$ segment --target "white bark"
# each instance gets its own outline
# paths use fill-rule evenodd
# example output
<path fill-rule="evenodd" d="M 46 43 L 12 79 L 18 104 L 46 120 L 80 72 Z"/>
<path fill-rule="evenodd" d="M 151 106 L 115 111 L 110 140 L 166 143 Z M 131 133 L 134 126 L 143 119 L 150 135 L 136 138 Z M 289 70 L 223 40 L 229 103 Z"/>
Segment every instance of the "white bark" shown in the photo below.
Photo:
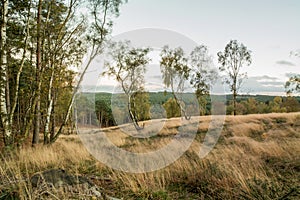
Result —
<path fill-rule="evenodd" d="M 50 141 L 50 134 L 49 130 L 52 110 L 53 106 L 52 90 L 54 75 L 54 70 L 52 65 L 52 70 L 50 79 L 49 83 L 48 96 L 48 106 L 47 110 L 46 121 L 44 131 L 44 143 L 49 143 Z"/>
<path fill-rule="evenodd" d="M 1 28 L 1 72 L 0 79 L 1 83 L 0 94 L 0 112 L 2 123 L 2 124 L 4 131 L 5 142 L 9 144 L 12 134 L 11 126 L 9 123 L 7 107 L 6 89 L 7 81 L 7 52 L 6 48 L 7 44 L 7 36 L 6 32 L 7 28 L 7 22 L 8 6 L 9 2 L 8 0 L 4 0 L 3 5 L 3 12 Z"/>

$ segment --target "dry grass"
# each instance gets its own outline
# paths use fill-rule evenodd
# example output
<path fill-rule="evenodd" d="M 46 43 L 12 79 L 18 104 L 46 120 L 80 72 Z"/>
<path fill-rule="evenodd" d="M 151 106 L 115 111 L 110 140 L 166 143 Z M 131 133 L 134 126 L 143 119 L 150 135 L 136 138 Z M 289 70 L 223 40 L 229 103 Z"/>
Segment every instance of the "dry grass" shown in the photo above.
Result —
<path fill-rule="evenodd" d="M 113 170 L 94 160 L 84 147 L 76 135 L 61 137 L 56 144 L 49 146 L 40 146 L 34 149 L 30 148 L 23 148 L 8 156 L 3 156 L 0 168 L 0 186 L 13 195 L 26 199 L 38 199 L 39 196 L 28 180 L 32 174 L 51 168 L 63 168 L 75 174 L 83 174 L 89 177 L 98 177 L 94 183 L 101 187 L 109 195 L 127 199 L 299 199 L 300 165 L 300 113 L 291 113 L 287 114 L 273 114 L 226 117 L 226 122 L 219 142 L 209 155 L 202 159 L 197 156 L 205 133 L 209 125 L 210 117 L 200 117 L 197 136 L 190 148 L 182 157 L 166 168 L 154 172 L 134 174 Z M 134 152 L 146 152 L 158 149 L 170 142 L 181 123 L 179 119 L 164 120 L 164 125 L 155 136 L 144 139 L 133 138 L 116 128 L 108 128 L 103 131 L 115 145 Z M 53 193 L 53 198 L 69 198 L 68 194 Z M 152 125 L 146 123 L 146 127 Z M 2 192 L 0 196 L 6 194 Z"/>

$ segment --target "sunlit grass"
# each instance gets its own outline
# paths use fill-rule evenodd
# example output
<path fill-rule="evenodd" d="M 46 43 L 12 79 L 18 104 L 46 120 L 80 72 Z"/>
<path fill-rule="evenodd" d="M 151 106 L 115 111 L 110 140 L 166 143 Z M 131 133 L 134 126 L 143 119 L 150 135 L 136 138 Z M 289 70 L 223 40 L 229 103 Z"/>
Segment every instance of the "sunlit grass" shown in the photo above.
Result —
<path fill-rule="evenodd" d="M 288 114 L 273 114 L 226 117 L 226 122 L 219 142 L 209 155 L 202 159 L 198 157 L 199 148 L 203 137 L 211 119 L 207 116 L 199 118 L 198 131 L 196 138 L 189 149 L 182 157 L 166 168 L 154 172 L 134 174 L 114 170 L 107 167 L 94 159 L 85 148 L 77 135 L 63 136 L 54 144 L 50 146 L 24 147 L 8 155 L 3 155 L 0 167 L 0 187 L 2 196 L 8 193 L 26 199 L 40 199 L 36 189 L 31 186 L 29 179 L 34 173 L 53 168 L 62 168 L 74 174 L 79 174 L 89 177 L 97 177 L 99 181 L 94 182 L 109 195 L 126 199 L 228 199 L 271 199 L 287 197 L 291 199 L 298 199 L 299 193 L 300 139 L 300 113 L 290 113 Z M 158 134 L 146 139 L 134 138 L 124 133 L 121 129 L 109 128 L 102 130 L 114 144 L 132 152 L 149 152 L 160 148 L 169 143 L 176 133 L 177 128 L 182 125 L 179 118 L 166 120 L 163 128 L 159 130 Z M 69 194 L 56 192 L 51 190 L 53 199 L 58 198 L 68 198 Z"/>

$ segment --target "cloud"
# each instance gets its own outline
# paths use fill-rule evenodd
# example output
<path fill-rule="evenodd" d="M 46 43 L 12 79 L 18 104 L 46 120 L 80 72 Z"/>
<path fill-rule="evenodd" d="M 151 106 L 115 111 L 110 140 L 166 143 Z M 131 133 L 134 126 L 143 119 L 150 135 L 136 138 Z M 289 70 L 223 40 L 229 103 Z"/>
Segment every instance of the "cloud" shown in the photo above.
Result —
<path fill-rule="evenodd" d="M 291 62 L 283 60 L 279 60 L 281 61 L 277 61 L 276 64 L 281 65 L 291 66 L 295 66 L 295 64 Z"/>
<path fill-rule="evenodd" d="M 280 81 L 276 82 L 266 81 L 262 81 L 264 82 L 260 82 L 260 84 L 265 85 L 279 86 L 282 86 L 283 82 Z"/>
<path fill-rule="evenodd" d="M 271 77 L 267 75 L 262 75 L 264 76 L 258 76 L 248 77 L 252 79 L 252 80 L 256 80 L 260 82 L 269 81 L 275 81 L 279 79 L 276 77 Z"/>
<path fill-rule="evenodd" d="M 239 94 L 251 94 L 256 95 L 254 94 L 275 95 L 285 95 L 285 90 L 284 86 L 285 82 L 276 77 L 272 77 L 267 75 L 264 75 L 260 76 L 251 76 L 246 79 L 243 80 L 241 87 L 239 91 Z M 215 85 L 214 86 L 214 93 L 221 94 L 222 94 L 224 90 L 224 88 L 226 93 L 231 93 L 229 88 L 227 84 L 223 83 L 219 83 Z"/>
<path fill-rule="evenodd" d="M 265 75 L 264 76 L 260 76 L 250 77 L 247 79 L 245 79 L 242 85 L 241 92 L 248 92 L 256 94 L 266 93 L 266 94 L 271 92 L 272 93 L 276 92 L 279 93 L 284 93 L 284 82 L 279 80 L 277 77 L 272 77 Z"/>

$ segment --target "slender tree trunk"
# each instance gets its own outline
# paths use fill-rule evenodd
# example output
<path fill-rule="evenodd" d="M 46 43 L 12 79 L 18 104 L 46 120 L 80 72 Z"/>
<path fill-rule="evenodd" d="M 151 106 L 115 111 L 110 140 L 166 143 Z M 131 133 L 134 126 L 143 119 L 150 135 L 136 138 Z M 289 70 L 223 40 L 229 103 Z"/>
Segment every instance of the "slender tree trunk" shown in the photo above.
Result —
<path fill-rule="evenodd" d="M 237 95 L 236 92 L 234 92 L 233 97 L 233 101 L 234 113 L 234 117 L 237 113 L 236 106 L 236 99 Z"/>
<path fill-rule="evenodd" d="M 100 122 L 100 126 L 102 129 L 103 117 L 103 112 L 100 112 L 99 117 Z"/>
<path fill-rule="evenodd" d="M 51 74 L 48 89 L 48 106 L 46 114 L 46 120 L 44 128 L 44 144 L 48 144 L 50 141 L 50 125 L 52 113 L 53 105 L 52 89 L 53 85 L 54 73 L 53 64 L 49 64 L 51 65 Z"/>
<path fill-rule="evenodd" d="M 1 34 L 1 55 L 0 82 L 0 112 L 1 120 L 3 128 L 4 136 L 4 141 L 5 145 L 9 145 L 12 144 L 12 128 L 10 123 L 9 122 L 9 114 L 7 106 L 7 87 L 8 82 L 7 77 L 8 70 L 7 61 L 7 49 L 6 51 L 7 43 L 7 20 L 8 10 L 9 0 L 4 0 L 2 6 L 2 13 Z"/>
<path fill-rule="evenodd" d="M 8 116 L 8 119 L 11 112 L 10 94 L 10 90 L 9 77 L 10 77 L 9 74 L 9 70 L 7 65 L 6 71 L 6 75 L 5 73 L 6 79 L 6 84 L 5 88 L 6 87 L 5 91 L 6 95 L 5 93 L 6 99 L 6 104 Z M 12 125 L 10 122 L 9 120 L 9 124 Z M 6 57 L 6 61 L 7 63 L 7 59 Z"/>
<path fill-rule="evenodd" d="M 31 130 L 33 125 L 34 125 L 33 123 L 35 116 L 36 95 L 35 92 L 37 91 L 33 91 L 33 92 L 30 97 L 29 104 L 26 104 L 26 101 L 23 101 L 23 105 L 26 105 L 26 107 L 24 107 L 24 117 L 23 127 L 25 138 L 28 138 L 30 135 Z M 30 63 L 32 67 L 33 65 L 36 53 L 34 48 L 30 48 Z M 32 85 L 34 85 L 34 81 L 31 81 Z M 32 41 L 31 41 L 32 43 L 34 42 Z"/>
<path fill-rule="evenodd" d="M 26 110 L 24 116 L 24 132 L 25 138 L 29 137 L 30 133 L 29 133 L 32 126 L 35 115 L 34 111 L 35 105 L 36 102 L 33 100 L 30 100 L 30 104 Z M 34 97 L 32 98 L 34 99 Z"/>
<path fill-rule="evenodd" d="M 134 114 L 133 114 L 131 106 L 131 98 L 129 94 L 128 95 L 128 110 L 130 118 L 132 121 L 134 125 L 137 130 L 141 130 L 143 128 L 139 126 L 138 120 Z"/>
<path fill-rule="evenodd" d="M 46 116 L 46 120 L 44 128 L 44 144 L 48 144 L 50 141 L 50 125 L 52 112 L 53 104 L 53 100 L 52 97 L 48 103 L 49 104 L 47 110 Z"/>
<path fill-rule="evenodd" d="M 175 93 L 173 83 L 173 79 L 171 79 L 171 87 L 172 93 L 176 103 L 179 107 L 181 111 L 181 112 L 184 116 L 186 120 L 190 120 L 191 118 L 191 116 L 188 116 L 186 111 L 182 106 L 180 103 L 180 101 L 177 97 Z"/>
<path fill-rule="evenodd" d="M 236 103 L 237 99 L 236 101 L 237 97 L 237 85 L 236 80 L 234 80 L 233 91 L 233 110 L 234 114 L 233 112 L 234 116 L 235 116 L 237 112 L 236 113 L 237 109 L 236 111 L 236 105 L 237 101 Z"/>
<path fill-rule="evenodd" d="M 32 144 L 34 146 L 39 143 L 40 124 L 41 120 L 41 98 L 40 93 L 41 89 L 41 85 L 42 84 L 38 83 L 37 92 L 37 94 L 35 106 L 35 115 L 34 128 Z"/>
<path fill-rule="evenodd" d="M 33 146 L 39 143 L 40 122 L 41 120 L 40 106 L 41 100 L 41 82 L 40 78 L 41 66 L 41 41 L 41 25 L 42 9 L 42 5 L 43 1 L 41 0 L 39 0 L 38 6 L 37 25 L 37 40 L 36 59 L 36 81 L 37 85 L 36 96 L 35 118 L 35 122 L 34 129 L 32 144 Z"/>
<path fill-rule="evenodd" d="M 53 97 L 52 112 L 52 119 L 50 136 L 50 140 L 49 142 L 53 140 L 55 133 L 56 119 L 55 115 L 56 117 L 55 113 L 56 103 L 56 93 L 55 89 L 53 93 Z"/>

